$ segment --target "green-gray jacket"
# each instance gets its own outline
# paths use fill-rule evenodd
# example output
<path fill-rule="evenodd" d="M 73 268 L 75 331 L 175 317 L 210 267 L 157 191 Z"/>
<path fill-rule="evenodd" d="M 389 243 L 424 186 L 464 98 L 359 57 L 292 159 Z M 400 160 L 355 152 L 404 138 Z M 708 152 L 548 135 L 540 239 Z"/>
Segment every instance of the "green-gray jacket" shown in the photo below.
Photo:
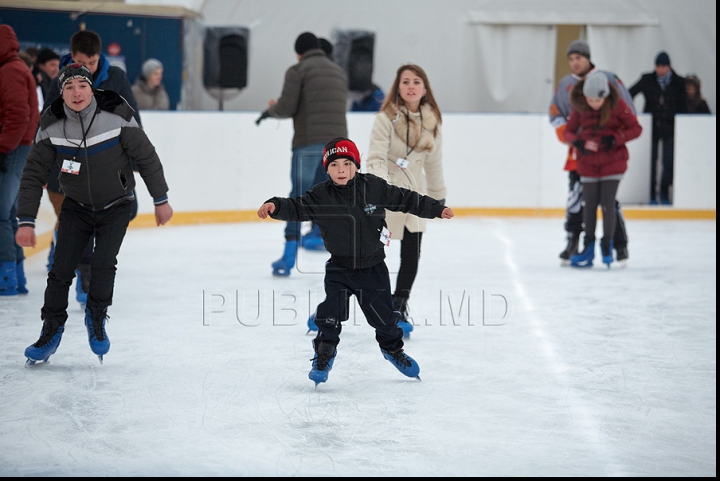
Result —
<path fill-rule="evenodd" d="M 287 70 L 281 96 L 268 111 L 271 116 L 277 118 L 292 118 L 294 125 L 293 149 L 319 143 L 324 144 L 336 137 L 347 137 L 346 113 L 348 94 L 347 78 L 343 69 L 330 60 L 322 49 L 313 49 L 306 52 L 301 58 L 299 62 Z"/>

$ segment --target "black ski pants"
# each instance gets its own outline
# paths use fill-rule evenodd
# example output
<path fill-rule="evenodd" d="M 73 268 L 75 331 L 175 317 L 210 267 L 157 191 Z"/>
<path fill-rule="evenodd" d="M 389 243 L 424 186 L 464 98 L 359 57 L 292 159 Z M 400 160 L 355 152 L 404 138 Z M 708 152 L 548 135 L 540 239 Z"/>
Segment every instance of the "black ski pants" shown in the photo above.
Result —
<path fill-rule="evenodd" d="M 91 237 L 95 235 L 95 246 L 91 261 L 91 278 L 87 306 L 93 313 L 104 311 L 112 302 L 118 254 L 130 220 L 133 207 L 131 202 L 121 202 L 107 209 L 95 211 L 81 205 L 69 198 L 64 199 L 61 210 L 53 265 L 48 277 L 44 305 L 41 311 L 43 319 L 64 325 L 67 319 L 68 292 L 75 275 L 75 271 Z"/>
<path fill-rule="evenodd" d="M 403 347 L 403 332 L 398 326 L 399 315 L 394 310 L 392 301 L 389 272 L 384 261 L 366 269 L 349 269 L 330 260 L 326 264 L 325 287 L 326 299 L 318 305 L 315 320 L 319 330 L 313 343 L 316 351 L 319 343 L 324 342 L 337 346 L 342 328 L 341 322 L 349 320 L 350 295 L 355 295 L 361 309 L 369 325 L 375 329 L 376 339 L 381 348 L 393 352 Z"/>

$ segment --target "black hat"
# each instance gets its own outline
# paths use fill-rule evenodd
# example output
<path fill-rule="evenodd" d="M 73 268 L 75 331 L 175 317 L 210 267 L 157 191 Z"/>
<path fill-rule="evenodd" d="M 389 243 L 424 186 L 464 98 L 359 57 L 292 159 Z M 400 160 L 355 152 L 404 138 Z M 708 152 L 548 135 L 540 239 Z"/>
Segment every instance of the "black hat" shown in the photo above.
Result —
<path fill-rule="evenodd" d="M 657 56 L 655 60 L 655 65 L 658 66 L 669 66 L 670 64 L 670 60 L 668 54 L 665 52 L 660 52 Z"/>
<path fill-rule="evenodd" d="M 61 70 L 58 76 L 58 83 L 61 93 L 62 93 L 64 85 L 69 81 L 73 79 L 78 78 L 85 80 L 92 88 L 93 85 L 92 76 L 88 68 L 79 64 L 74 63 L 68 65 Z"/>
<path fill-rule="evenodd" d="M 320 46 L 329 58 L 332 58 L 333 49 L 333 45 L 327 39 L 323 38 L 319 38 L 318 41 L 319 39 Z"/>
<path fill-rule="evenodd" d="M 40 65 L 52 60 L 60 60 L 60 56 L 53 50 L 49 48 L 44 48 L 38 53 L 36 63 Z"/>
<path fill-rule="evenodd" d="M 315 35 L 310 32 L 304 32 L 297 37 L 295 44 L 295 50 L 297 54 L 302 55 L 308 51 L 308 50 L 321 48 L 318 39 Z"/>

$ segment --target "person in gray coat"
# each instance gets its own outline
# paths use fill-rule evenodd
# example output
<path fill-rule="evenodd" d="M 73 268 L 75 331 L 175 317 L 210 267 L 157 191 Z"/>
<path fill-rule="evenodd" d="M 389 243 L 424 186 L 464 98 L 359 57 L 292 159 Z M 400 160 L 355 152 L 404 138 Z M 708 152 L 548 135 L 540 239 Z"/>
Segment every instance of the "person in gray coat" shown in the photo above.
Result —
<path fill-rule="evenodd" d="M 338 137 L 347 137 L 346 109 L 348 96 L 347 78 L 344 70 L 328 58 L 315 35 L 305 31 L 296 38 L 295 47 L 298 63 L 287 69 L 281 96 L 268 102 L 267 116 L 278 118 L 293 118 L 294 129 L 291 174 L 292 187 L 289 197 L 299 197 L 314 185 L 328 178 L 321 163 L 323 148 L 329 140 Z M 272 264 L 274 276 L 289 276 L 295 264 L 297 249 L 301 241 L 301 222 L 287 222 L 285 232 L 286 241 L 283 256 Z M 313 250 L 321 250 L 325 247 L 315 225 L 310 233 L 302 239 L 302 247 Z"/>

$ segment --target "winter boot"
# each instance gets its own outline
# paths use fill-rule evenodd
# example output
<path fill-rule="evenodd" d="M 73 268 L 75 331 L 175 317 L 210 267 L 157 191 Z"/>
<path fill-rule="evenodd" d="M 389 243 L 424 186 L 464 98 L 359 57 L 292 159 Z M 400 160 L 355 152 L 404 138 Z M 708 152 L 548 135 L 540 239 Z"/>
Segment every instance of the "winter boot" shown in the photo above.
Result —
<path fill-rule="evenodd" d="M 307 333 L 313 332 L 317 332 L 318 331 L 318 327 L 316 323 L 315 322 L 315 312 L 308 317 L 307 324 L 308 329 Z"/>
<path fill-rule="evenodd" d="M 578 253 L 580 233 L 576 232 L 569 232 L 567 236 L 567 244 L 566 249 L 561 252 L 559 256 L 561 260 L 561 265 L 570 265 L 570 258 L 574 255 Z"/>
<path fill-rule="evenodd" d="M 28 294 L 29 290 L 28 292 L 26 285 L 27 281 L 26 277 L 24 273 L 24 260 L 17 262 L 16 270 L 17 280 L 17 289 L 19 294 Z"/>
<path fill-rule="evenodd" d="M 317 385 L 322 382 L 326 382 L 328 378 L 328 375 L 333 366 L 334 360 L 338 351 L 335 346 L 326 342 L 320 342 L 316 351 L 315 357 L 312 360 L 312 368 L 308 376 Z"/>
<path fill-rule="evenodd" d="M 61 341 L 64 330 L 64 326 L 60 325 L 55 322 L 45 320 L 43 326 L 39 340 L 25 349 L 25 357 L 27 358 L 26 365 L 30 366 L 38 362 L 49 363 L 49 357 L 55 353 Z"/>
<path fill-rule="evenodd" d="M 318 226 L 314 224 L 312 229 L 309 233 L 302 237 L 301 241 L 301 245 L 304 249 L 308 250 L 317 251 L 325 251 L 324 242 L 320 234 L 320 230 Z"/>
<path fill-rule="evenodd" d="M 17 266 L 16 261 L 0 262 L 0 297 L 6 297 L 17 296 L 19 293 L 18 289 Z"/>
<path fill-rule="evenodd" d="M 285 246 L 283 256 L 278 260 L 272 263 L 273 275 L 278 276 L 289 276 L 293 267 L 294 267 L 296 259 L 298 244 L 298 240 L 287 240 Z"/>
<path fill-rule="evenodd" d="M 47 269 L 48 273 L 51 271 L 54 261 L 55 246 L 57 241 L 57 236 L 58 232 L 56 228 L 53 234 L 53 238 L 51 242 L 48 258 Z"/>
<path fill-rule="evenodd" d="M 109 351 L 110 346 L 110 342 L 105 330 L 105 325 L 108 317 L 106 314 L 106 309 L 94 315 L 88 307 L 84 310 L 86 311 L 85 323 L 88 333 L 89 342 L 91 349 L 99 358 L 101 365 L 103 361 L 103 355 Z"/>
<path fill-rule="evenodd" d="M 404 338 L 409 338 L 411 333 L 414 328 L 413 324 L 409 321 L 408 310 L 407 306 L 408 298 L 397 295 L 392 296 L 395 311 L 399 312 L 401 317 L 398 322 L 398 326 L 402 329 Z"/>
<path fill-rule="evenodd" d="M 385 359 L 395 366 L 401 373 L 409 377 L 420 379 L 419 376 L 420 368 L 416 361 L 404 353 L 403 349 L 399 349 L 392 353 L 386 350 L 381 348 L 381 351 Z"/>
<path fill-rule="evenodd" d="M 613 261 L 613 247 L 614 241 L 602 238 L 601 243 L 601 247 L 602 259 L 603 263 L 607 265 L 608 268 L 610 268 L 610 265 Z"/>
<path fill-rule="evenodd" d="M 616 259 L 621 266 L 622 267 L 626 267 L 629 256 L 627 245 L 615 245 L 616 255 Z"/>
<path fill-rule="evenodd" d="M 571 266 L 576 267 L 592 267 L 593 265 L 594 254 L 595 246 L 595 239 L 589 242 L 586 240 L 585 250 L 581 253 L 571 256 Z"/>

